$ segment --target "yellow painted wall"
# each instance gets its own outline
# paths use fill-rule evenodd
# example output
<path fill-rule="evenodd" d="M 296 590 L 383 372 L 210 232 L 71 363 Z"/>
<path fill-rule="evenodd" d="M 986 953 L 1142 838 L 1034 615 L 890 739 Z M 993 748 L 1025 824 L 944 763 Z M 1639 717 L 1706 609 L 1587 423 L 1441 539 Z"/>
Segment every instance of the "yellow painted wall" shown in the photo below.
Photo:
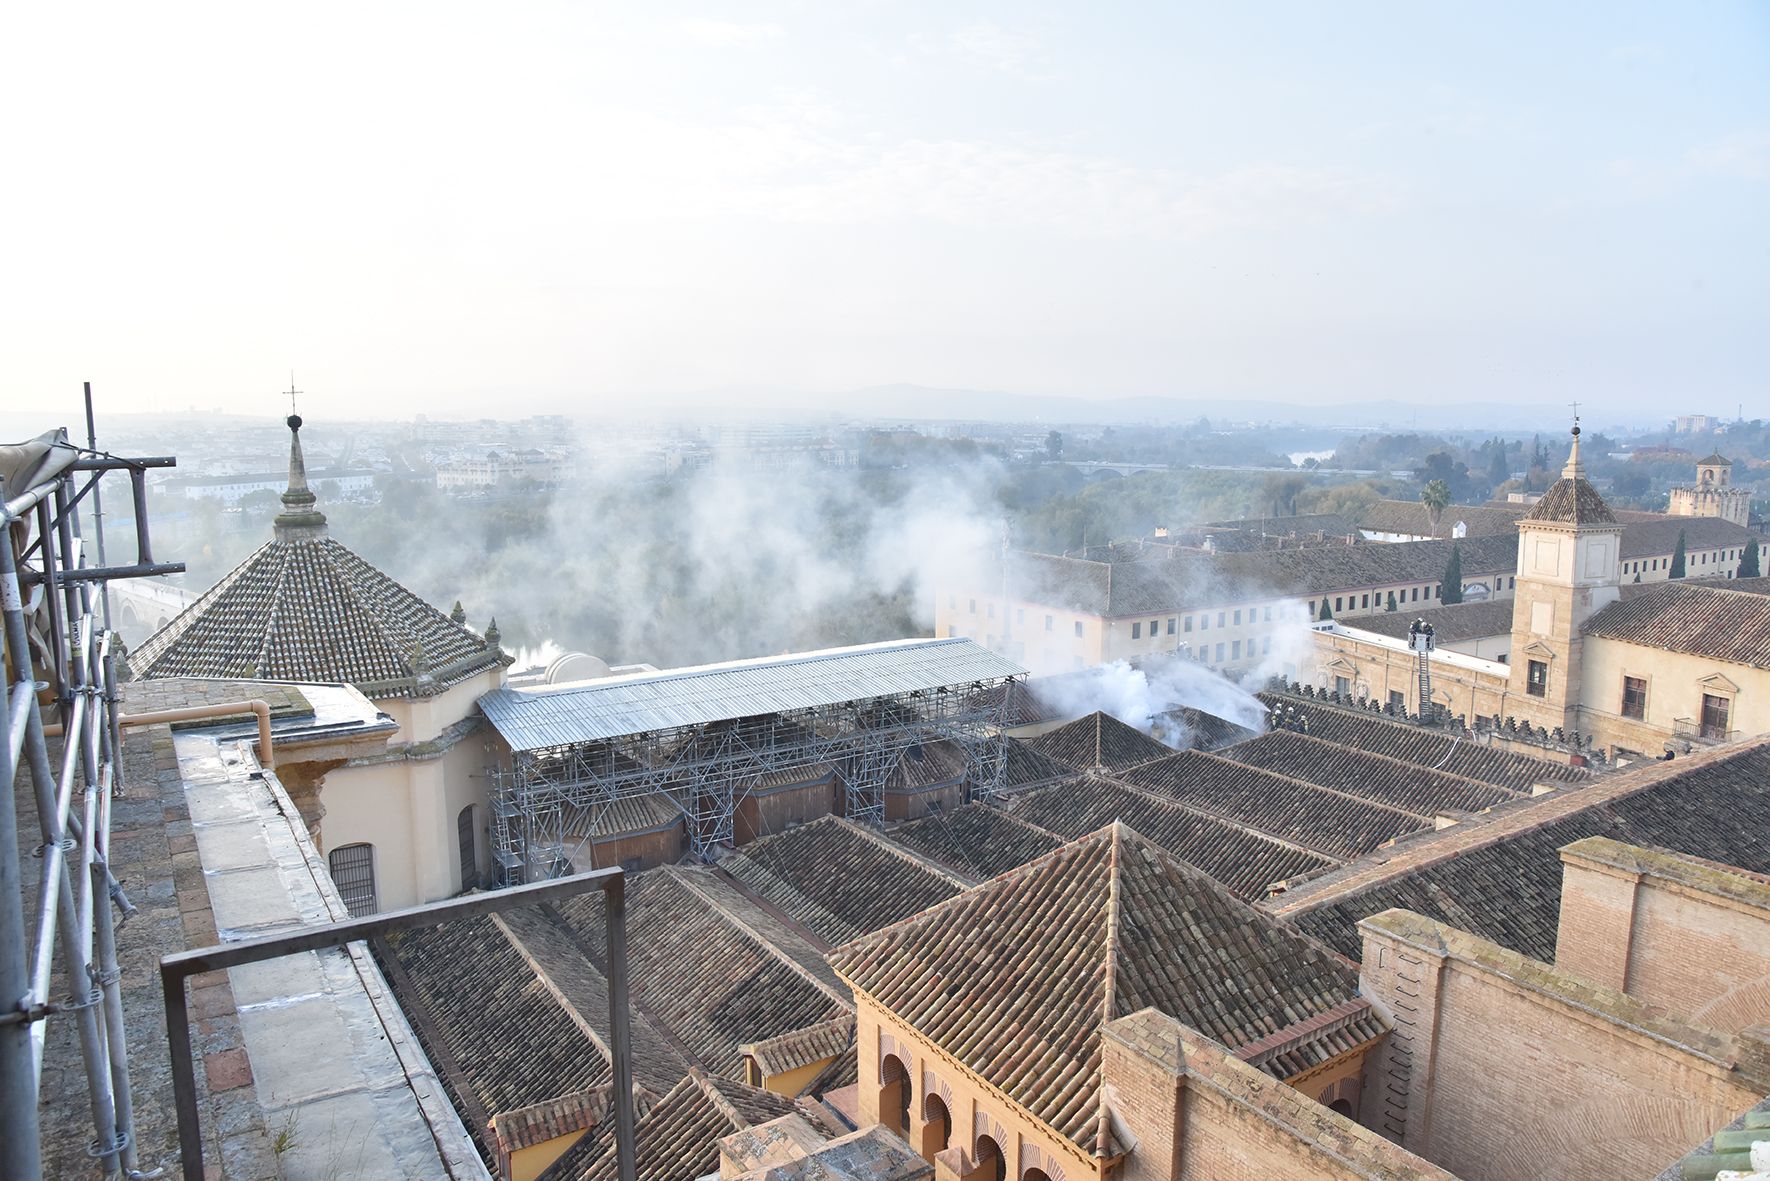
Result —
<path fill-rule="evenodd" d="M 581 1131 L 550 1139 L 518 1150 L 511 1154 L 510 1171 L 510 1181 L 532 1181 L 576 1143 L 585 1133 Z"/>

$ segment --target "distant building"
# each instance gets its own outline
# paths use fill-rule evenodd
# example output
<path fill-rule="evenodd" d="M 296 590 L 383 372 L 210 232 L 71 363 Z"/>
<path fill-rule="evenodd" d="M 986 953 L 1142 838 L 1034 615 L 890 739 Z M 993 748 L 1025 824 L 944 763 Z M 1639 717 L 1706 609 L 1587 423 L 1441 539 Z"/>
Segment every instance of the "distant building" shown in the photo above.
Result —
<path fill-rule="evenodd" d="M 1721 421 L 1717 416 L 1702 414 L 1690 414 L 1675 416 L 1671 423 L 1674 433 L 1696 433 L 1712 431 L 1721 425 Z"/>
<path fill-rule="evenodd" d="M 1632 523 L 1611 510 L 1585 476 L 1577 431 L 1562 478 L 1517 523 L 1515 584 L 1509 606 L 1472 602 L 1417 614 L 1435 640 L 1428 664 L 1431 702 L 1422 703 L 1419 657 L 1411 635 L 1392 619 L 1335 621 L 1316 625 L 1315 680 L 1340 698 L 1414 715 L 1443 711 L 1496 733 L 1521 725 L 1578 755 L 1591 746 L 1612 756 L 1658 757 L 1663 750 L 1770 731 L 1770 578 L 1733 579 L 1749 534 L 1739 525 L 1714 518 L 1660 518 Z M 1671 557 L 1637 557 L 1628 544 L 1631 529 L 1686 543 L 1686 579 L 1670 580 Z M 1691 558 L 1692 536 L 1704 541 L 1699 560 Z M 1707 544 L 1729 531 L 1719 547 Z"/>
<path fill-rule="evenodd" d="M 480 458 L 463 458 L 438 465 L 435 472 L 436 487 L 446 492 L 476 492 L 521 482 L 551 485 L 561 483 L 566 471 L 566 462 L 561 456 L 534 449 L 525 449 L 501 453 L 493 450 Z"/>
<path fill-rule="evenodd" d="M 285 473 L 258 473 L 212 477 L 188 477 L 165 481 L 159 487 L 168 494 L 190 500 L 217 500 L 230 507 L 238 504 L 242 498 L 257 492 L 279 493 L 286 487 L 287 477 Z M 337 496 L 349 498 L 373 491 L 375 475 L 372 471 L 355 470 L 316 473 L 310 478 L 313 484 L 326 484 L 335 488 Z"/>
<path fill-rule="evenodd" d="M 1750 494 L 1748 490 L 1733 486 L 1731 482 L 1732 462 L 1717 452 L 1697 462 L 1697 479 L 1694 486 L 1674 488 L 1671 493 L 1669 515 L 1685 517 L 1716 517 L 1747 527 L 1749 520 Z"/>

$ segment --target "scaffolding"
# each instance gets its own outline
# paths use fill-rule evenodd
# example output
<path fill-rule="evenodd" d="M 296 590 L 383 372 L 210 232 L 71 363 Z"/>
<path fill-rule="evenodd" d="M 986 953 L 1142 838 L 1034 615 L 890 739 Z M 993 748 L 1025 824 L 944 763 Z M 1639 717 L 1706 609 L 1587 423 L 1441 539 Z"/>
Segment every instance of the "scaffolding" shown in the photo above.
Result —
<path fill-rule="evenodd" d="M 112 908 L 125 920 L 135 909 L 109 869 L 111 804 L 122 788 L 115 666 L 119 647 L 107 627 L 106 580 L 183 571 L 183 564 L 155 563 L 147 529 L 146 470 L 175 465 L 170 457 L 125 459 L 98 453 L 93 439 L 88 386 L 88 449 L 77 448 L 59 431 L 10 452 L 11 484 L 0 474 L 0 596 L 6 656 L 0 746 L 7 756 L 0 789 L 0 1176 L 35 1177 L 43 1169 L 39 1101 L 47 1020 L 67 1020 L 77 1031 L 94 1134 L 87 1151 L 106 1174 L 138 1175 L 122 999 Z M 98 482 L 109 472 L 128 473 L 134 492 L 137 560 L 112 567 L 105 562 Z M 17 811 L 20 790 L 35 807 L 40 840 L 36 847 L 38 885 L 30 925 L 26 925 Z M 97 565 L 87 562 L 80 507 L 90 495 L 96 514 Z M 68 993 L 51 995 L 58 956 Z"/>
<path fill-rule="evenodd" d="M 764 777 L 804 770 L 809 781 L 833 767 L 842 786 L 843 811 L 851 820 L 876 827 L 884 824 L 886 784 L 903 759 L 919 746 L 944 741 L 957 744 L 966 754 L 966 777 L 974 798 L 993 798 L 1003 790 L 1005 770 L 1001 730 L 1007 694 L 999 690 L 1025 674 L 1017 669 L 984 679 L 894 692 L 859 699 L 651 729 L 589 741 L 525 746 L 513 741 L 510 766 L 493 769 L 491 848 L 505 885 L 571 873 L 575 858 L 590 839 L 600 810 L 622 799 L 654 794 L 671 800 L 684 816 L 691 852 L 704 862 L 735 841 L 735 816 L 751 788 Z"/>

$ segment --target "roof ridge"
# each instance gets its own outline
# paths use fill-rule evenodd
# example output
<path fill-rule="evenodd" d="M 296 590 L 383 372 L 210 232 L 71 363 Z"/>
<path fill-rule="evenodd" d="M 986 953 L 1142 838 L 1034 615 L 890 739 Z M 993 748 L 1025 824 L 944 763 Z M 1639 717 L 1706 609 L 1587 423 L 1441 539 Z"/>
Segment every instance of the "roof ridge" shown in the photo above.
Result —
<path fill-rule="evenodd" d="M 1097 776 L 1123 790 L 1139 795 L 1166 806 L 1170 806 L 1199 818 L 1226 825 L 1250 836 L 1327 861 L 1335 868 L 1347 864 L 1349 859 L 1299 841 L 1279 836 L 1253 826 L 1242 820 L 1192 800 L 1181 800 L 1125 780 L 1108 771 Z M 1175 753 L 1179 755 L 1208 752 L 1188 751 Z M 1062 839 L 1062 833 L 1052 833 Z M 1143 767 L 1152 764 L 1139 764 Z"/>
<path fill-rule="evenodd" d="M 279 548 L 272 553 L 271 560 L 275 563 L 265 627 L 252 668 L 248 670 L 249 675 L 255 678 L 267 676 L 272 643 L 281 622 L 281 613 L 284 587 L 289 577 L 290 565 L 286 549 Z"/>
<path fill-rule="evenodd" d="M 265 542 L 247 555 L 230 571 L 176 614 L 166 625 L 147 638 L 138 649 L 128 655 L 133 658 L 134 670 L 138 675 L 180 640 L 189 628 L 203 613 L 199 608 L 203 608 L 228 591 L 273 543 Z"/>
<path fill-rule="evenodd" d="M 728 908 L 723 901 L 707 890 L 686 870 L 679 866 L 669 865 L 657 867 L 667 880 L 674 881 L 697 897 L 714 911 L 720 920 L 761 949 L 764 953 L 787 967 L 823 994 L 842 1006 L 853 1009 L 852 997 L 843 995 L 787 951 Z M 804 942 L 814 959 L 822 959 L 827 965 L 828 955 L 820 952 L 798 932 L 782 924 L 783 930 Z M 740 891 L 726 885 L 745 902 L 755 906 L 754 901 Z"/>
<path fill-rule="evenodd" d="M 399 666 L 406 671 L 407 676 L 415 678 L 420 672 L 413 658 L 414 650 L 421 650 L 421 641 L 415 636 L 406 637 L 412 644 L 404 643 L 390 632 L 390 620 L 364 597 L 356 579 L 337 560 L 335 550 L 357 560 L 370 569 L 375 569 L 341 543 L 329 537 L 314 541 L 317 565 L 326 570 L 335 582 L 340 584 L 360 613 L 366 616 L 380 639 L 395 655 Z M 403 585 L 383 574 L 390 582 L 404 590 Z"/>
<path fill-rule="evenodd" d="M 1283 734 L 1294 740 L 1301 740 L 1312 745 L 1330 747 L 1335 751 L 1362 755 L 1413 770 L 1426 772 L 1478 787 L 1496 789 L 1513 798 L 1521 798 L 1528 794 L 1502 785 L 1491 784 L 1473 777 L 1417 763 L 1384 753 L 1343 746 L 1313 735 L 1281 729 L 1265 732 L 1269 734 Z M 1244 742 L 1223 749 L 1228 750 L 1257 741 L 1263 734 Z M 1214 755 L 1221 752 L 1200 752 Z"/>
<path fill-rule="evenodd" d="M 833 819 L 884 851 L 889 853 L 913 868 L 933 873 L 963 891 L 974 884 L 947 868 L 900 845 L 884 833 L 853 821 L 847 817 L 832 815 L 828 818 Z"/>
<path fill-rule="evenodd" d="M 1107 869 L 1106 927 L 1105 936 L 1105 975 L 1102 991 L 1102 1027 L 1114 1019 L 1117 996 L 1117 968 L 1120 929 L 1119 916 L 1122 903 L 1120 881 L 1124 823 L 1116 820 L 1111 823 Z M 1099 1087 L 1095 1151 L 1098 1155 L 1103 1153 L 1111 1137 L 1110 1109 L 1107 1099 L 1107 1088 Z"/>

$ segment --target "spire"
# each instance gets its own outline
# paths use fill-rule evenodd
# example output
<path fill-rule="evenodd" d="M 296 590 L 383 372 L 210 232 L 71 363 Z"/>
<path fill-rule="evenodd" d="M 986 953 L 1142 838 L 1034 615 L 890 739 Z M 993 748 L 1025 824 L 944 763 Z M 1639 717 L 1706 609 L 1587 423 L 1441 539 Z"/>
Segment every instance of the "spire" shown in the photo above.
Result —
<path fill-rule="evenodd" d="M 1569 459 L 1562 472 L 1562 478 L 1574 480 L 1586 480 L 1586 473 L 1580 457 L 1580 437 L 1581 431 L 1576 417 L 1572 430 L 1572 442 Z"/>
<path fill-rule="evenodd" d="M 285 510 L 274 519 L 275 538 L 279 542 L 300 542 L 317 540 L 327 535 L 326 516 L 315 507 L 317 498 L 308 486 L 299 432 L 303 422 L 299 415 L 292 414 L 285 420 L 291 432 L 291 444 L 288 487 L 281 497 Z"/>

